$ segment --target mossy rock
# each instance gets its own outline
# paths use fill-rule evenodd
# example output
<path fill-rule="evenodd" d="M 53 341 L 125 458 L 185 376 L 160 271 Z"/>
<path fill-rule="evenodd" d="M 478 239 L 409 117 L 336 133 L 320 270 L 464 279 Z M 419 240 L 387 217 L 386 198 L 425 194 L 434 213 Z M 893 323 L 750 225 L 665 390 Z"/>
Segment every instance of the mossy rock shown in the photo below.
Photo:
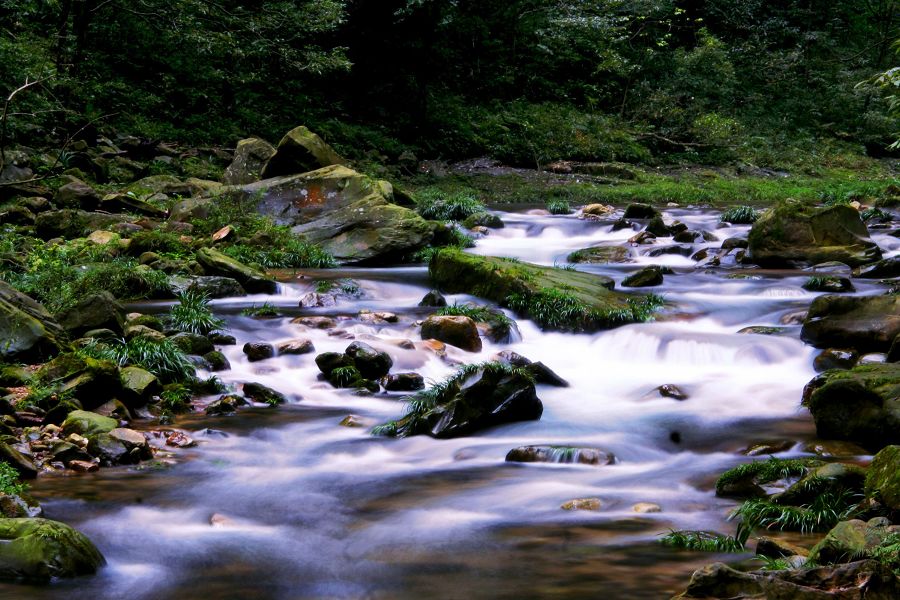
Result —
<path fill-rule="evenodd" d="M 208 274 L 231 278 L 237 281 L 243 288 L 252 293 L 275 293 L 277 289 L 277 284 L 263 273 L 243 264 L 220 251 L 210 248 L 201 248 L 196 253 L 196 258 L 198 262 Z"/>
<path fill-rule="evenodd" d="M 765 267 L 805 266 L 832 261 L 838 261 L 851 266 L 858 266 L 881 259 L 881 251 L 871 239 L 869 233 L 858 212 L 850 206 L 840 205 L 821 209 L 796 201 L 785 201 L 766 211 L 754 224 L 748 237 L 749 254 L 753 262 Z"/>
<path fill-rule="evenodd" d="M 433 255 L 429 267 L 432 280 L 442 291 L 450 293 L 467 293 L 511 307 L 524 316 L 538 320 L 542 318 L 534 309 L 542 299 L 554 294 L 563 294 L 567 303 L 577 309 L 556 315 L 552 320 L 541 320 L 545 328 L 551 329 L 591 331 L 642 320 L 642 316 L 633 311 L 628 298 L 641 300 L 641 296 L 631 296 L 613 291 L 614 281 L 607 277 L 592 274 L 540 266 L 502 258 L 477 256 L 454 249 L 442 249 Z"/>
<path fill-rule="evenodd" d="M 823 540 L 818 543 L 810 550 L 809 559 L 817 564 L 831 564 L 845 562 L 869 556 L 873 550 L 879 546 L 890 533 L 888 527 L 891 522 L 884 518 L 874 518 L 867 522 L 856 519 L 840 522 L 831 529 Z"/>
<path fill-rule="evenodd" d="M 569 254 L 567 258 L 568 262 L 575 263 L 593 264 L 622 263 L 633 262 L 631 252 L 627 248 L 620 246 L 596 246 L 575 251 Z"/>
<path fill-rule="evenodd" d="M 867 474 L 865 485 L 866 497 L 878 500 L 892 510 L 900 511 L 900 446 L 892 445 L 884 448 L 874 457 Z"/>
<path fill-rule="evenodd" d="M 304 126 L 299 126 L 288 132 L 280 141 L 276 150 L 260 172 L 263 179 L 300 173 L 304 173 L 333 165 L 346 165 L 347 161 L 317 135 Z"/>
<path fill-rule="evenodd" d="M 90 437 L 102 434 L 108 434 L 118 427 L 118 422 L 114 419 L 97 414 L 93 412 L 81 410 L 77 410 L 70 413 L 62 424 L 62 430 L 67 435 L 73 433 L 86 437 Z"/>
<path fill-rule="evenodd" d="M 40 518 L 15 518 L 11 519 L 0 519 L 0 570 L 0 578 L 11 580 L 24 580 L 30 582 L 47 582 L 55 578 L 66 578 L 94 574 L 106 561 L 94 545 L 87 537 L 65 524 Z"/>
<path fill-rule="evenodd" d="M 144 369 L 134 366 L 129 366 L 120 370 L 120 377 L 122 388 L 122 399 L 127 406 L 134 407 L 144 406 L 150 401 L 152 397 L 162 392 L 162 387 L 157 377 Z"/>
<path fill-rule="evenodd" d="M 471 215 L 464 220 L 463 225 L 469 229 L 479 226 L 495 229 L 505 228 L 502 220 L 499 216 L 486 212 L 480 212 Z"/>
<path fill-rule="evenodd" d="M 887 445 L 900 443 L 900 363 L 887 363 L 856 366 L 850 370 L 832 370 L 819 375 L 808 384 L 804 390 L 805 402 L 814 419 L 819 437 L 825 439 L 835 439 L 852 441 L 870 450 L 877 450 Z"/>
<path fill-rule="evenodd" d="M 15 360 L 39 360 L 48 358 L 67 346 L 68 341 L 66 332 L 41 304 L 0 280 L 0 341 L 0 358 Z"/>
<path fill-rule="evenodd" d="M 246 184 L 258 181 L 261 177 L 262 171 L 266 164 L 276 153 L 276 148 L 266 141 L 259 138 L 248 138 L 239 141 L 236 147 L 233 161 L 226 169 L 223 176 L 223 183 L 227 185 L 235 185 Z"/>

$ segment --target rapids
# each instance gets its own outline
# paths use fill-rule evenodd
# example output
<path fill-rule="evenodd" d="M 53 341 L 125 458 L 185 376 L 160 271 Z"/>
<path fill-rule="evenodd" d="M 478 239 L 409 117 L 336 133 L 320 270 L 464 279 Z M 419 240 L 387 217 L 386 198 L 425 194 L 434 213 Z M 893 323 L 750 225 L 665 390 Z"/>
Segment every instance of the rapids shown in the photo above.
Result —
<path fill-rule="evenodd" d="M 799 405 L 802 386 L 813 377 L 813 349 L 800 342 L 797 317 L 816 295 L 800 288 L 810 273 L 798 271 L 751 271 L 723 261 L 722 268 L 698 269 L 691 258 L 672 253 L 653 258 L 642 254 L 625 264 L 577 266 L 617 280 L 651 263 L 673 268 L 659 289 L 669 305 L 657 321 L 593 334 L 543 333 L 530 321 L 518 320 L 522 341 L 503 346 L 488 341 L 478 356 L 449 347 L 446 361 L 428 350 L 400 348 L 399 340 L 419 338 L 415 322 L 430 313 L 416 304 L 429 289 L 426 267 L 333 270 L 285 276 L 278 295 L 227 299 L 213 302 L 238 344 L 223 348 L 233 369 L 216 374 L 226 383 L 257 381 L 287 394 L 290 403 L 278 408 L 250 408 L 230 417 L 180 416 L 174 424 L 197 439 L 198 447 L 174 451 L 176 461 L 42 478 L 31 486 L 48 516 L 79 528 L 95 542 L 109 562 L 97 576 L 40 587 L 0 584 L 0 598 L 66 599 L 409 598 L 666 598 L 684 587 L 693 569 L 723 557 L 672 550 L 659 546 L 657 537 L 671 529 L 735 530 L 726 519 L 735 502 L 714 497 L 713 484 L 718 473 L 747 459 L 739 450 L 761 440 L 789 440 L 795 444 L 783 456 L 803 454 L 803 444 L 815 437 L 810 415 Z M 248 363 L 240 348 L 247 341 L 283 342 L 300 336 L 312 339 L 317 352 L 342 351 L 354 337 L 391 353 L 395 372 L 414 371 L 433 381 L 452 373 L 454 362 L 481 362 L 503 348 L 543 362 L 571 383 L 569 388 L 538 387 L 545 409 L 540 421 L 508 425 L 460 439 L 437 440 L 422 436 L 400 440 L 371 437 L 369 426 L 403 415 L 402 393 L 362 397 L 320 381 L 312 354 Z M 501 214 L 507 226 L 479 240 L 474 253 L 511 257 L 546 265 L 565 264 L 568 252 L 600 243 L 620 244 L 636 233 L 630 229 L 612 232 L 610 223 L 522 212 Z M 615 454 L 614 465 L 505 463 L 506 452 L 522 445 L 589 446 Z M 329 308 L 299 309 L 296 302 L 319 278 L 348 278 L 359 282 L 365 297 Z M 666 215 L 719 238 L 746 237 L 747 226 L 719 228 L 717 212 L 678 209 Z M 349 315 L 338 322 L 338 335 L 289 323 L 299 314 Z M 354 318 L 360 308 L 398 313 L 399 324 L 370 324 Z M 280 308 L 283 318 L 261 320 L 241 315 L 241 309 L 266 302 Z M 599 511 L 564 511 L 559 506 L 570 499 L 599 497 Z M 690 395 L 684 402 L 662 397 L 654 389 L 672 383 Z M 746 326 L 786 327 L 783 335 L 737 334 Z M 873 235 L 889 257 L 900 251 L 900 239 Z M 367 428 L 337 426 L 347 414 L 357 415 Z M 634 503 L 658 503 L 661 513 L 635 513 Z M 875 284 L 855 279 L 858 294 L 876 293 Z M 162 304 L 134 305 L 134 310 L 165 311 Z M 659 241 L 632 250 L 643 253 L 672 242 Z M 719 241 L 692 245 L 692 251 L 719 245 Z M 477 299 L 455 294 L 450 303 Z"/>

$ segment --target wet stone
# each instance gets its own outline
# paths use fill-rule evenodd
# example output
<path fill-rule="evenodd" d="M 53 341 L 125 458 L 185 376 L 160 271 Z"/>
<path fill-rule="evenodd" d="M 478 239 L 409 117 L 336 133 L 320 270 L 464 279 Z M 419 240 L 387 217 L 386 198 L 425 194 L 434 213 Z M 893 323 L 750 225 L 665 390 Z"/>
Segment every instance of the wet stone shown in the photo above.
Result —
<path fill-rule="evenodd" d="M 597 448 L 583 448 L 563 446 L 526 446 L 510 450 L 506 457 L 506 462 L 536 462 L 570 464 L 576 463 L 590 465 L 609 465 L 615 463 L 615 456 Z"/>
<path fill-rule="evenodd" d="M 570 500 L 561 505 L 561 509 L 571 511 L 576 510 L 599 511 L 602 507 L 602 501 L 598 498 L 580 498 L 576 499 Z"/>
<path fill-rule="evenodd" d="M 243 347 L 243 351 L 249 361 L 254 362 L 272 358 L 275 354 L 274 348 L 271 344 L 259 342 L 247 342 Z"/>
<path fill-rule="evenodd" d="M 660 396 L 670 398 L 681 401 L 686 400 L 690 397 L 678 387 L 672 384 L 664 384 L 656 388 L 660 395 Z"/>

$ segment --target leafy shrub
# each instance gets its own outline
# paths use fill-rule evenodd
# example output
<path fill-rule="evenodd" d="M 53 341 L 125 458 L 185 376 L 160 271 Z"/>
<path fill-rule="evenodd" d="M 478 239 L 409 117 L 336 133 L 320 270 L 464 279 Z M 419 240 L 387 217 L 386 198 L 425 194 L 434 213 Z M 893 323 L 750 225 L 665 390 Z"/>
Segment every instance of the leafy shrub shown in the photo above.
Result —
<path fill-rule="evenodd" d="M 168 318 L 170 326 L 180 331 L 203 335 L 207 335 L 213 331 L 220 329 L 224 326 L 224 320 L 214 315 L 209 307 L 209 299 L 205 294 L 189 290 L 178 295 L 178 304 L 173 307 Z"/>
<path fill-rule="evenodd" d="M 18 472 L 8 463 L 4 462 L 0 462 L 0 493 L 10 495 L 19 495 L 27 490 L 28 486 L 20 481 Z"/>

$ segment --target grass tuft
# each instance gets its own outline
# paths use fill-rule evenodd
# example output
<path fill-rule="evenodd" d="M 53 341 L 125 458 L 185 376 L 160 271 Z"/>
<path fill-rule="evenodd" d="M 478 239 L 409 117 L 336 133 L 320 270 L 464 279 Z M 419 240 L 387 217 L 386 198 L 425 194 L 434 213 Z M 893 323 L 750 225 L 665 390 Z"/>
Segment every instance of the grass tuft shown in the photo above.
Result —
<path fill-rule="evenodd" d="M 204 335 L 208 335 L 212 332 L 221 329 L 224 325 L 224 320 L 214 315 L 209 307 L 209 299 L 204 293 L 188 290 L 178 295 L 178 304 L 173 307 L 168 318 L 170 326 L 179 331 Z"/>

